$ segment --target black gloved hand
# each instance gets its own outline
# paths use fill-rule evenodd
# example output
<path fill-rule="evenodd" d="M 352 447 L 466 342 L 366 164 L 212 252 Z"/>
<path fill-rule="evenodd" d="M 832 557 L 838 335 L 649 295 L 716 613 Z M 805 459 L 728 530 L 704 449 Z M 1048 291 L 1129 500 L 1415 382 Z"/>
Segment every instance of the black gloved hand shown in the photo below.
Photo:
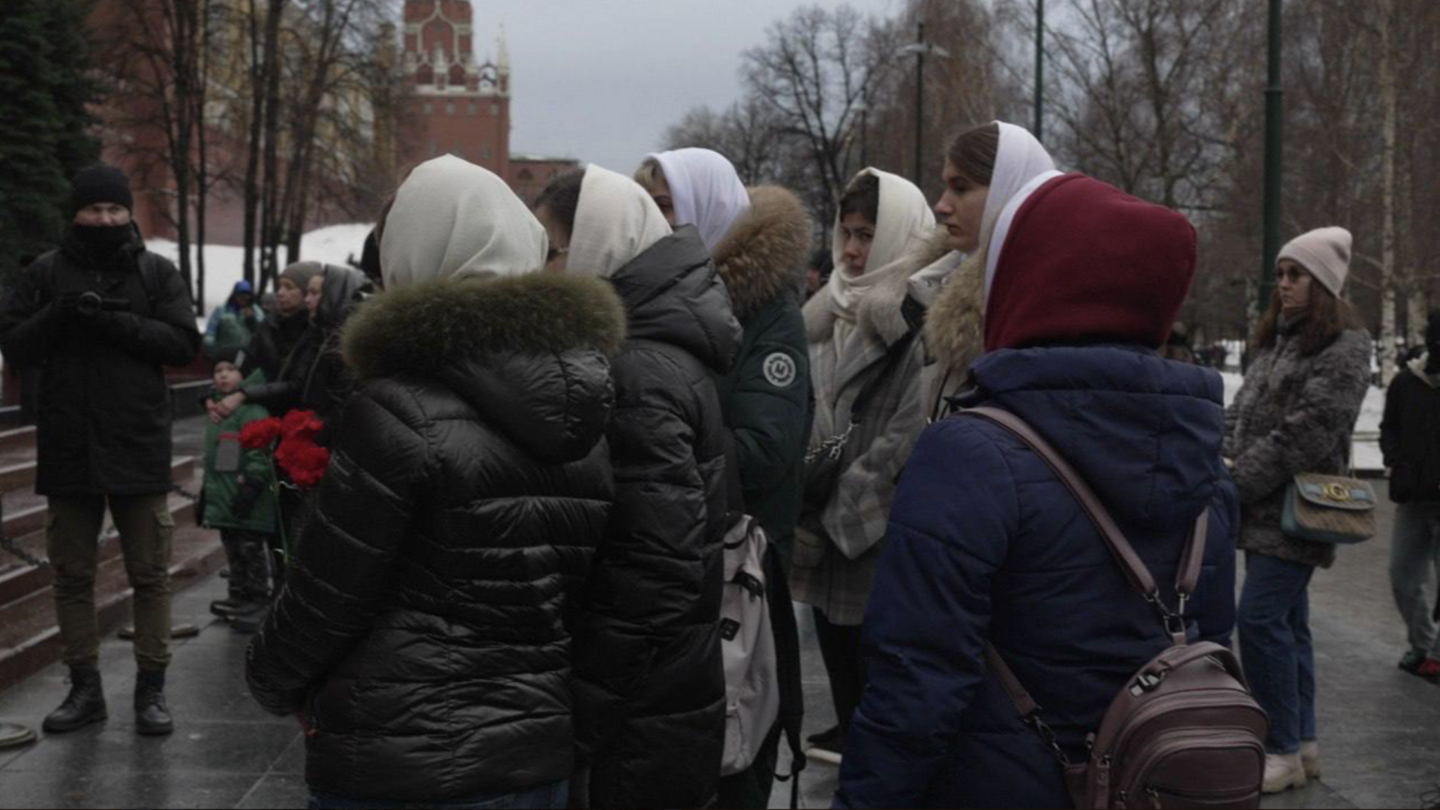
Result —
<path fill-rule="evenodd" d="M 249 517 L 265 487 L 261 481 L 252 479 L 243 482 L 232 505 L 232 510 L 235 516 L 242 519 Z"/>
<path fill-rule="evenodd" d="M 78 303 L 82 293 L 78 292 L 68 292 L 62 294 L 54 300 L 53 304 L 54 310 L 60 317 L 67 319 L 79 317 Z"/>

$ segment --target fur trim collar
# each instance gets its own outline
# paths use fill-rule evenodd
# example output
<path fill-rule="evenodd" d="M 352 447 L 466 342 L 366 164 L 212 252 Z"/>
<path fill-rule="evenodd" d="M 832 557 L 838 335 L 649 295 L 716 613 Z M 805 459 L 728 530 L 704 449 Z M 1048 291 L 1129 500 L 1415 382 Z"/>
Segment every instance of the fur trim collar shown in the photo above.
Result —
<path fill-rule="evenodd" d="M 432 281 L 384 292 L 359 308 L 344 328 L 341 346 L 346 361 L 362 379 L 404 374 L 437 378 L 447 366 L 495 352 L 550 354 L 575 349 L 594 349 L 614 358 L 625 340 L 625 309 L 609 283 L 586 276 L 538 273 L 502 278 L 484 275 Z"/>
<path fill-rule="evenodd" d="M 937 226 L 914 250 L 879 271 L 882 276 L 861 302 L 857 318 L 857 327 L 861 332 L 878 340 L 888 346 L 903 337 L 910 328 L 904 316 L 902 306 L 910 291 L 909 283 L 912 276 L 944 257 L 950 251 L 946 245 L 946 230 Z M 809 339 L 813 344 L 831 340 L 836 316 L 830 307 L 829 297 L 823 289 L 809 300 L 803 310 Z M 837 267 L 836 272 L 844 272 Z"/>
<path fill-rule="evenodd" d="M 776 186 L 760 186 L 749 190 L 751 205 L 748 212 L 715 248 L 713 256 L 719 272 L 728 287 L 736 316 L 743 321 L 790 290 L 800 288 L 811 244 L 812 223 L 809 215 L 797 197 L 786 189 Z"/>
<path fill-rule="evenodd" d="M 927 313 L 924 334 L 927 351 L 936 359 L 938 375 L 942 378 L 948 377 L 958 382 L 966 379 L 971 364 L 984 352 L 984 272 L 985 258 L 983 252 L 969 254 L 954 272 Z"/>

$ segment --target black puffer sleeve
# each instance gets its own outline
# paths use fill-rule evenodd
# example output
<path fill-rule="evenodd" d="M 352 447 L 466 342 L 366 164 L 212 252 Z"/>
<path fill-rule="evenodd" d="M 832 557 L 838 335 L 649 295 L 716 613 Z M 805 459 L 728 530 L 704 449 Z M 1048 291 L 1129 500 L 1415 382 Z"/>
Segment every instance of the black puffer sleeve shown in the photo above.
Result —
<path fill-rule="evenodd" d="M 7 361 L 18 367 L 38 367 L 45 362 L 60 336 L 60 316 L 53 303 L 46 300 L 49 296 L 41 287 L 41 280 L 46 276 L 55 254 L 51 254 L 38 260 L 16 276 L 0 298 L 0 347 Z"/>
<path fill-rule="evenodd" d="M 251 692 L 262 706 L 276 714 L 294 713 L 303 706 L 305 697 L 367 632 L 376 614 L 404 538 L 408 536 L 413 511 L 424 507 L 416 501 L 430 473 L 433 450 L 425 432 L 426 421 L 414 394 L 395 381 L 381 380 L 368 384 L 353 400 L 346 424 L 336 440 L 330 465 L 320 486 L 317 510 L 306 528 L 285 589 L 248 651 L 246 673 Z"/>

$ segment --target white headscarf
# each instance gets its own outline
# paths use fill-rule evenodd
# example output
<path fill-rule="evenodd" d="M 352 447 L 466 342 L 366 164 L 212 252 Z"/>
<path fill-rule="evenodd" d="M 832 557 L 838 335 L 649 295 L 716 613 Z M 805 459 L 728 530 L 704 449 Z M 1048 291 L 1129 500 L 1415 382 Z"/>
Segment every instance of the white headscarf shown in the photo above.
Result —
<path fill-rule="evenodd" d="M 659 163 L 670 190 L 677 224 L 694 224 L 707 248 L 711 253 L 750 207 L 750 198 L 733 165 L 719 153 L 704 148 L 687 148 L 648 155 Z"/>
<path fill-rule="evenodd" d="M 426 162 L 417 167 L 400 187 L 385 222 L 380 249 L 383 280 L 388 290 L 423 282 L 485 272 L 510 276 L 542 269 L 549 248 L 545 229 L 505 182 L 490 171 L 449 154 Z"/>
<path fill-rule="evenodd" d="M 592 164 L 585 171 L 569 248 L 567 271 L 607 278 L 672 232 L 660 210 L 646 191 L 632 179 Z"/>
<path fill-rule="evenodd" d="M 875 236 L 872 241 L 864 273 L 859 276 L 850 276 L 845 269 L 845 239 L 841 226 L 841 216 L 838 211 L 832 232 L 832 251 L 835 267 L 828 285 L 833 310 L 841 321 L 854 322 L 859 301 L 870 288 L 883 277 L 886 268 L 918 246 L 935 226 L 934 214 L 920 189 L 903 177 L 867 167 L 857 174 L 855 180 L 868 174 L 877 177 L 880 185 Z"/>
<path fill-rule="evenodd" d="M 1047 180 L 1060 175 L 1050 154 L 1025 128 L 996 120 L 1000 132 L 995 165 L 982 217 L 980 233 L 982 247 L 987 247 L 984 289 L 987 300 L 1004 239 L 1019 204 Z"/>

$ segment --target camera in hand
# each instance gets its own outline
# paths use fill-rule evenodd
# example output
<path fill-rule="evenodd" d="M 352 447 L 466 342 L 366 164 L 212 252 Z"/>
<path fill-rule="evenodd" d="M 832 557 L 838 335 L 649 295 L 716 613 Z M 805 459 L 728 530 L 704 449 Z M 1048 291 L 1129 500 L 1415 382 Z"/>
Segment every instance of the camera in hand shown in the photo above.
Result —
<path fill-rule="evenodd" d="M 78 313 L 87 317 L 92 317 L 103 311 L 129 311 L 131 302 L 127 299 L 107 298 L 94 291 L 87 291 L 79 295 L 75 302 L 75 308 Z"/>

